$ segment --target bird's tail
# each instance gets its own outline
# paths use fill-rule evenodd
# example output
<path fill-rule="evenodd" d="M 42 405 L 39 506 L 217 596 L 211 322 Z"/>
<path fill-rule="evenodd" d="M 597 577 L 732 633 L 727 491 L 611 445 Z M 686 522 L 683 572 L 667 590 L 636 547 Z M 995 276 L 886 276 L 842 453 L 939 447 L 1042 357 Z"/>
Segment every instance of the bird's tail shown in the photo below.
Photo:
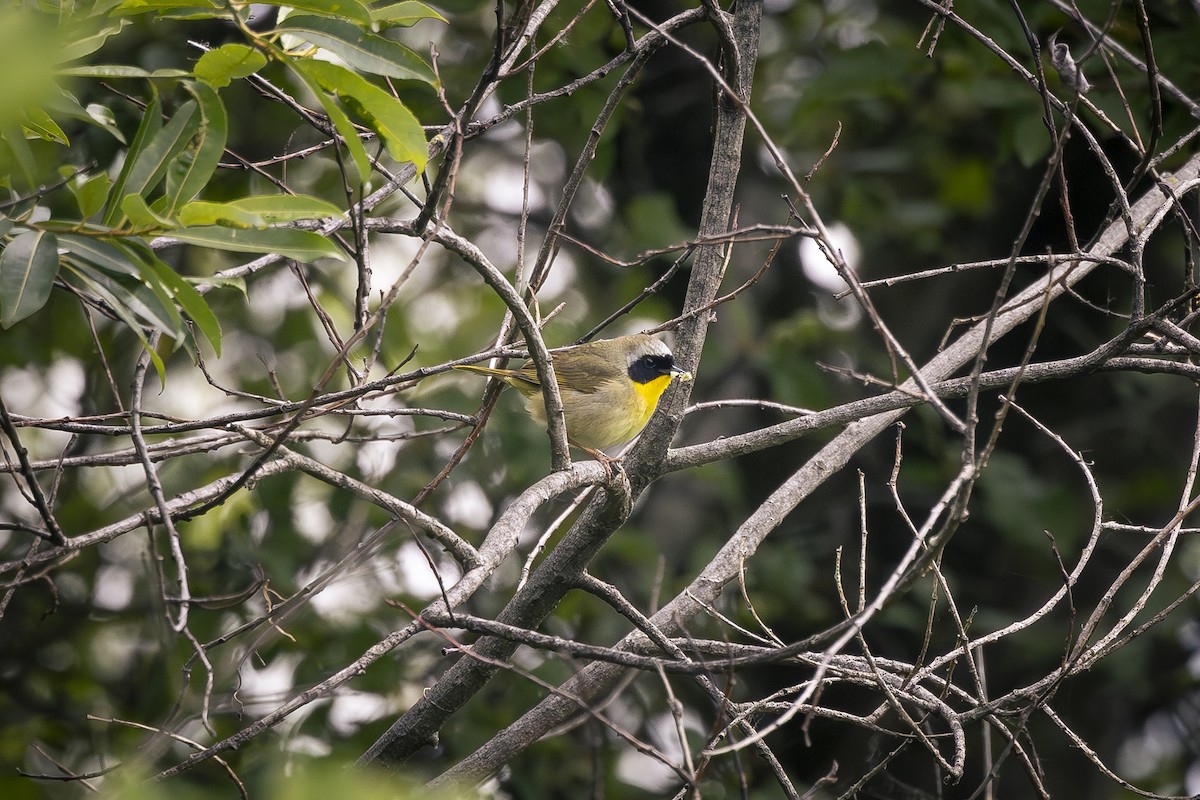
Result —
<path fill-rule="evenodd" d="M 497 377 L 503 379 L 508 379 L 519 378 L 520 374 L 516 370 L 498 369 L 476 365 L 463 364 L 452 366 L 455 369 L 472 372 Z"/>

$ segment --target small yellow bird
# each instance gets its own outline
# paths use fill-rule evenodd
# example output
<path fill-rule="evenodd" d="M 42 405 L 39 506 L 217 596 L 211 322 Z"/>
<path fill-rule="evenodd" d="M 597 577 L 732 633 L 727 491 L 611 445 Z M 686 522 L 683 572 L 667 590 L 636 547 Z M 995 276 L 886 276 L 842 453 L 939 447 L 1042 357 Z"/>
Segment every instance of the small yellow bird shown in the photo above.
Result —
<path fill-rule="evenodd" d="M 592 455 L 606 467 L 611 459 L 600 451 L 632 440 L 648 423 L 662 394 L 674 378 L 690 382 L 692 374 L 677 367 L 670 349 L 662 342 L 646 334 L 637 334 L 612 339 L 596 341 L 550 351 L 562 402 L 569 443 Z M 459 365 L 455 368 L 497 377 L 517 389 L 524 397 L 528 414 L 544 425 L 547 420 L 541 388 L 533 361 L 528 361 L 518 369 L 496 369 L 473 365 Z"/>

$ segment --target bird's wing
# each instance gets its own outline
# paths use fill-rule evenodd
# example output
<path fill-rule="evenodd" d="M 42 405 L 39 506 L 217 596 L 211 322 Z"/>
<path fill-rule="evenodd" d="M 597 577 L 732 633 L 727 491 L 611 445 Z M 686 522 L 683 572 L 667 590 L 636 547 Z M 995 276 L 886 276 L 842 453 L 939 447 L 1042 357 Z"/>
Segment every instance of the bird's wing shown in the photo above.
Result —
<path fill-rule="evenodd" d="M 560 391 L 568 390 L 586 394 L 596 393 L 603 384 L 621 375 L 621 370 L 614 367 L 605 360 L 590 354 L 575 354 L 568 364 L 559 359 L 554 362 L 555 374 Z M 520 371 L 529 379 L 537 383 L 537 372 L 532 362 L 527 362 Z"/>

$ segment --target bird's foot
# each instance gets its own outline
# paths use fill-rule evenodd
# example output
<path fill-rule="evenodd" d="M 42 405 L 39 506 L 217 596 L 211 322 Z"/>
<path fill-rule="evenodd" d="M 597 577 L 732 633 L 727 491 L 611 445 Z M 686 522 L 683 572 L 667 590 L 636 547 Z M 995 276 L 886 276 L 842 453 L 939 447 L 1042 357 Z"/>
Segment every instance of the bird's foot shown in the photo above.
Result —
<path fill-rule="evenodd" d="M 605 475 L 605 483 L 611 482 L 614 476 L 614 466 L 617 471 L 622 471 L 623 467 L 620 458 L 614 458 L 598 450 L 590 448 L 582 448 L 587 452 L 600 464 L 604 471 Z"/>

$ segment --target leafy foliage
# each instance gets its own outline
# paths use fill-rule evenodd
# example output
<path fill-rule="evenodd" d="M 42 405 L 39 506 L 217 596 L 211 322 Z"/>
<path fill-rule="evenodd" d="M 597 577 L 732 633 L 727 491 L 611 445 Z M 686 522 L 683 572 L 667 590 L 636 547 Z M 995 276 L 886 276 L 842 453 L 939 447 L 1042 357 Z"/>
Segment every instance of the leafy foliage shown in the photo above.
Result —
<path fill-rule="evenodd" d="M 289 224 L 341 216 L 338 207 L 318 197 L 292 194 L 260 195 L 223 203 L 198 199 L 210 189 L 227 146 L 230 120 L 219 91 L 236 79 L 251 78 L 273 61 L 305 77 L 327 111 L 345 107 L 386 144 L 389 155 L 423 170 L 427 157 L 423 130 L 401 100 L 350 70 L 317 60 L 314 51 L 291 52 L 278 42 L 298 33 L 367 73 L 437 84 L 433 70 L 414 51 L 371 32 L 378 25 L 405 25 L 439 15 L 418 3 L 382 11 L 378 20 L 359 1 L 294 5 L 314 16 L 294 15 L 261 34 L 247 27 L 246 10 L 218 3 L 132 1 L 90 4 L 82 16 L 75 7 L 6 10 L 3 26 L 23 67 L 5 74 L 9 111 L 0 110 L 7 159 L 0 160 L 0 185 L 26 193 L 4 209 L 5 245 L 0 261 L 0 288 L 5 299 L 0 323 L 6 328 L 34 314 L 47 302 L 53 282 L 59 278 L 103 313 L 125 322 L 144 342 L 162 379 L 166 374 L 148 332 L 182 343 L 186 336 L 184 317 L 192 321 L 219 355 L 221 329 L 206 299 L 154 253 L 166 243 L 177 242 L 233 252 L 275 254 L 302 261 L 345 257 L 344 252 L 322 236 Z M 93 125 L 124 145 L 127 135 L 112 124 L 112 108 L 95 104 L 85 109 L 64 86 L 69 78 L 150 80 L 150 96 L 114 179 L 94 164 L 62 169 L 63 179 L 47 189 L 39 181 L 62 155 L 51 147 L 35 155 L 25 139 L 72 147 L 55 118 L 68 117 Z M 130 64 L 75 64 L 98 51 L 141 15 L 228 22 L 247 42 L 204 48 L 191 69 L 146 69 Z M 375 169 L 353 124 L 341 110 L 334 123 L 350 149 L 365 185 Z M 78 215 L 41 215 L 65 185 L 76 198 Z M 71 245 L 58 252 L 55 233 L 70 235 Z M 91 32 L 79 42 L 80 30 Z"/>

